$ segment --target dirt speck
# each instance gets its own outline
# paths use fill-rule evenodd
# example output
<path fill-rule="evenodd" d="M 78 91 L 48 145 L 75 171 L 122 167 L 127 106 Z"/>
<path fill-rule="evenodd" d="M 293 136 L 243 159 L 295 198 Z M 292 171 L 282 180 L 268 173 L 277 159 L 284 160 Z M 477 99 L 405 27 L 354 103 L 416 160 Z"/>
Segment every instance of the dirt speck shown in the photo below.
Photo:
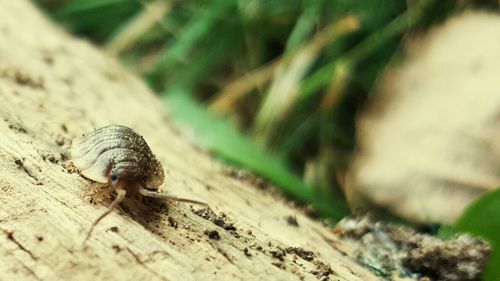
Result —
<path fill-rule="evenodd" d="M 70 157 L 68 153 L 60 153 L 60 157 L 61 161 L 67 161 Z"/>
<path fill-rule="evenodd" d="M 197 210 L 191 209 L 193 213 L 205 219 L 210 221 L 214 224 L 222 228 L 237 238 L 241 236 L 237 233 L 237 229 L 232 222 L 228 222 L 230 221 L 224 213 L 218 216 L 214 212 L 207 208 L 204 209 L 199 209 Z"/>
<path fill-rule="evenodd" d="M 53 154 L 49 152 L 40 152 L 40 153 L 42 160 L 47 161 L 54 164 L 58 164 L 60 159 L 60 156 L 59 158 L 57 157 Z"/>
<path fill-rule="evenodd" d="M 169 226 L 173 227 L 175 229 L 179 228 L 178 227 L 178 222 L 173 218 L 169 216 L 168 219 Z"/>
<path fill-rule="evenodd" d="M 110 227 L 109 229 L 111 232 L 118 233 L 119 232 L 119 228 L 116 226 L 112 226 L 114 227 Z"/>
<path fill-rule="evenodd" d="M 334 273 L 330 266 L 330 265 L 324 263 L 320 261 L 317 261 L 316 264 L 316 269 L 310 272 L 318 279 L 321 280 L 325 280 L 326 277 L 328 281 L 329 274 L 330 275 Z"/>
<path fill-rule="evenodd" d="M 209 239 L 216 240 L 220 240 L 220 236 L 218 232 L 215 230 L 205 230 L 204 232 L 208 237 Z"/>
<path fill-rule="evenodd" d="M 27 133 L 27 130 L 25 128 L 18 124 L 9 124 L 8 128 L 19 133 Z"/>
<path fill-rule="evenodd" d="M 54 58 L 50 56 L 46 55 L 48 56 L 44 56 L 43 59 L 43 61 L 48 65 L 53 65 L 54 63 Z"/>
<path fill-rule="evenodd" d="M 290 254 L 295 254 L 301 258 L 307 261 L 311 261 L 315 259 L 315 256 L 313 252 L 305 250 L 299 247 L 289 247 L 285 249 L 286 252 Z"/>
<path fill-rule="evenodd" d="M 243 251 L 245 255 L 245 256 L 249 257 L 253 256 L 252 255 L 249 251 L 248 247 L 245 247 Z"/>
<path fill-rule="evenodd" d="M 281 261 L 284 261 L 284 257 L 286 256 L 286 252 L 282 249 L 278 247 L 274 250 L 271 250 L 270 253 L 272 258 L 277 259 Z"/>
<path fill-rule="evenodd" d="M 44 81 L 42 77 L 33 77 L 27 73 L 24 72 L 20 69 L 11 68 L 9 69 L 4 69 L 4 70 L 0 72 L 0 77 L 3 77 L 11 80 L 15 82 L 20 85 L 27 86 L 36 89 L 43 89 L 44 87 Z"/>
<path fill-rule="evenodd" d="M 116 253 L 118 253 L 123 249 L 119 248 L 121 247 L 115 244 L 114 245 L 113 243 L 112 248 L 115 252 Z"/>
<path fill-rule="evenodd" d="M 315 219 L 319 217 L 317 212 L 315 208 L 311 205 L 308 205 L 303 208 L 304 213 L 309 217 Z"/>
<path fill-rule="evenodd" d="M 299 225 L 295 216 L 291 215 L 286 217 L 287 223 L 292 226 L 298 227 Z"/>
<path fill-rule="evenodd" d="M 59 135 L 56 138 L 55 143 L 59 146 L 63 146 L 65 144 L 65 140 L 63 136 Z"/>
<path fill-rule="evenodd" d="M 62 165 L 65 170 L 70 174 L 77 173 L 79 172 L 78 168 L 77 168 L 72 164 L 74 163 L 65 163 Z"/>

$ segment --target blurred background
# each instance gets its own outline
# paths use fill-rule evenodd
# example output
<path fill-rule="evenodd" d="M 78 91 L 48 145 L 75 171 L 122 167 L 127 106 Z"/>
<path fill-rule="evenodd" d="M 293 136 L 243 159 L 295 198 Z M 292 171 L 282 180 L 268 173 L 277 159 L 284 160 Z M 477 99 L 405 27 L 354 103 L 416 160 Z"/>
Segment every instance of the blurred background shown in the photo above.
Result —
<path fill-rule="evenodd" d="M 192 127 L 196 134 L 194 142 L 213 152 L 216 157 L 240 168 L 251 171 L 279 187 L 288 195 L 304 204 L 314 206 L 315 213 L 335 221 L 349 213 L 342 183 L 356 143 L 356 116 L 366 103 L 376 98 L 374 87 L 388 65 L 396 65 L 405 55 L 404 43 L 408 38 L 425 32 L 429 28 L 466 9 L 498 9 L 498 1 L 422 0 L 358 0 L 201 0 L 195 1 L 159 0 L 155 1 L 125 0 L 39 0 L 34 2 L 70 31 L 90 40 L 121 60 L 146 81 L 165 101 L 175 119 Z"/>

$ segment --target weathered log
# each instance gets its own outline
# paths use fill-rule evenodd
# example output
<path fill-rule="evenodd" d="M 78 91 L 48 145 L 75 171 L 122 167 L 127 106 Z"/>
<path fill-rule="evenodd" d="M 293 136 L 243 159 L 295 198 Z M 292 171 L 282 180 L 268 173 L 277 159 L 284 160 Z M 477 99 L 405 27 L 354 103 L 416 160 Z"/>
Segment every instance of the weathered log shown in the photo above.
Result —
<path fill-rule="evenodd" d="M 48 20 L 26 0 L 1 0 L 0 5 L 0 275 L 1 280 L 322 280 L 327 276 L 332 280 L 379 280 L 344 252 L 348 246 L 337 238 L 328 228 L 312 220 L 269 193 L 256 188 L 249 182 L 229 176 L 226 168 L 189 144 L 176 130 L 163 103 L 136 77 L 114 60 L 84 41 L 73 38 Z M 133 128 L 145 137 L 152 149 L 166 169 L 166 182 L 162 188 L 164 192 L 207 202 L 216 214 L 185 204 L 130 198 L 98 225 L 85 248 L 80 247 L 86 232 L 95 218 L 104 212 L 110 200 L 94 205 L 84 196 L 92 184 L 71 167 L 68 153 L 72 140 L 83 133 L 108 124 L 122 124 Z M 296 217 L 297 225 L 287 220 L 288 216 Z"/>

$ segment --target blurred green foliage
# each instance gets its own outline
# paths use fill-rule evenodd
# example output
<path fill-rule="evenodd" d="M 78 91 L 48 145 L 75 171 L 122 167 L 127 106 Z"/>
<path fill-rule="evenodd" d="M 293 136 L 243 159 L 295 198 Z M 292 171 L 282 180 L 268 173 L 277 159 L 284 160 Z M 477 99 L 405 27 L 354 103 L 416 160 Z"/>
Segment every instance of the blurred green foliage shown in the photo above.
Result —
<path fill-rule="evenodd" d="M 134 14 L 143 7 L 139 2 L 126 0 L 101 0 L 97 1 L 93 0 L 75 0 L 66 2 L 68 3 L 59 9 L 54 11 L 53 16 L 64 21 L 68 28 L 78 33 L 88 35 L 97 40 L 102 41 L 120 27 L 127 18 Z"/>
<path fill-rule="evenodd" d="M 198 139 L 198 144 L 204 147 L 210 148 L 222 160 L 234 164 L 240 165 L 244 163 L 245 167 L 262 176 L 271 179 L 287 193 L 306 202 L 313 202 L 318 214 L 331 219 L 334 221 L 338 221 L 347 214 L 348 208 L 344 200 L 327 193 L 316 190 L 306 184 L 296 175 L 290 172 L 287 168 L 287 164 L 281 156 L 266 153 L 264 149 L 253 142 L 249 138 L 244 136 L 236 131 L 231 123 L 226 120 L 219 120 L 212 118 L 208 118 L 209 114 L 205 109 L 191 99 L 188 94 L 179 89 L 178 91 L 173 91 L 164 97 L 171 108 L 171 112 L 178 121 L 188 125 L 193 128 Z"/>
<path fill-rule="evenodd" d="M 354 118 L 358 109 L 371 95 L 375 82 L 386 66 L 401 54 L 400 47 L 404 36 L 424 29 L 436 22 L 444 20 L 449 14 L 470 5 L 468 1 L 436 0 L 418 0 L 412 1 L 390 0 L 381 1 L 365 0 L 207 0 L 189 1 L 164 0 L 149 1 L 127 0 L 66 0 L 58 7 L 50 9 L 49 14 L 75 32 L 88 37 L 122 59 L 144 77 L 151 87 L 163 95 L 179 119 L 189 122 L 198 129 L 200 141 L 226 160 L 256 172 L 282 187 L 284 191 L 309 204 L 313 204 L 323 214 L 337 220 L 348 211 L 337 179 L 346 168 L 355 139 Z M 195 102 L 204 103 L 209 110 L 196 106 Z M 222 116 L 231 121 L 221 121 Z"/>

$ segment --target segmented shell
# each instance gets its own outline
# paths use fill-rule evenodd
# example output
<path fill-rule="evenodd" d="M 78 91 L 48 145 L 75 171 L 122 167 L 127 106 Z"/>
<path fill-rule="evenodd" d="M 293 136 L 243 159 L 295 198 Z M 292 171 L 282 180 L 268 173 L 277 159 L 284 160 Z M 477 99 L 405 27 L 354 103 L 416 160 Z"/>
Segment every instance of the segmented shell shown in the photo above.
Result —
<path fill-rule="evenodd" d="M 150 149 L 143 137 L 139 135 L 130 128 L 119 125 L 110 125 L 96 130 L 80 138 L 73 141 L 71 152 L 74 166 L 79 169 L 82 175 L 96 182 L 105 183 L 109 183 L 109 174 L 106 174 L 112 166 L 112 173 L 122 180 L 133 182 L 143 181 L 143 184 L 151 186 L 159 186 L 163 182 L 164 176 L 163 168 Z"/>

